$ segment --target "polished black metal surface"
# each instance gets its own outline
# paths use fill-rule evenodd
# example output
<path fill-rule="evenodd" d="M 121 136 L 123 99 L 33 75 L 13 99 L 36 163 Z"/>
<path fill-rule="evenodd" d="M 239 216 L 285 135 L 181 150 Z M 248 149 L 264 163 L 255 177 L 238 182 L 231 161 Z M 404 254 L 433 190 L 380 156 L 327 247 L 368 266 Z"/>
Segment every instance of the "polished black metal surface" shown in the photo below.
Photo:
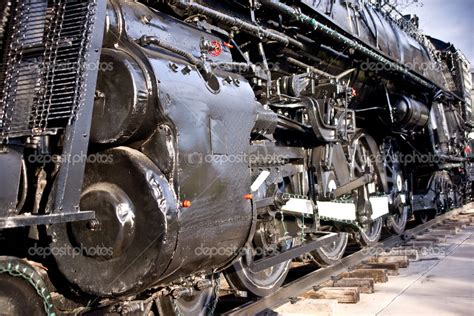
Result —
<path fill-rule="evenodd" d="M 408 214 L 425 220 L 427 214 L 441 214 L 470 200 L 472 183 L 468 173 L 473 154 L 467 138 L 473 125 L 469 122 L 465 57 L 443 42 L 423 35 L 412 18 L 400 15 L 394 8 L 379 1 L 176 0 L 172 1 L 85 0 L 63 1 L 30 0 L 1 3 L 0 128 L 0 165 L 2 176 L 0 199 L 0 253 L 29 258 L 48 268 L 47 277 L 54 283 L 62 310 L 81 312 L 97 308 L 112 313 L 159 310 L 212 314 L 218 290 L 218 274 L 223 273 L 234 291 L 256 296 L 272 295 L 260 304 L 285 297 L 293 285 L 280 290 L 293 259 L 330 266 L 343 257 L 349 238 L 363 246 L 376 244 L 384 226 L 399 234 L 404 231 Z M 317 273 L 327 275 L 343 267 L 337 265 Z M 52 250 L 47 254 L 38 254 L 37 247 Z M 361 259 L 358 253 L 342 262 Z M 301 284 L 309 286 L 310 275 Z"/>

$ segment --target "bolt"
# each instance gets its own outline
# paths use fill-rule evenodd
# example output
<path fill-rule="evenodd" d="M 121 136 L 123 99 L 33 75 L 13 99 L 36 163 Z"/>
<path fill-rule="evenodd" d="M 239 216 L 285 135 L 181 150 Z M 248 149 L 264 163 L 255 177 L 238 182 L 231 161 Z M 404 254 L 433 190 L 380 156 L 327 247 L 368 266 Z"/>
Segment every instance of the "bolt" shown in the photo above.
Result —
<path fill-rule="evenodd" d="M 212 282 L 210 280 L 206 279 L 202 280 L 198 280 L 200 281 L 196 282 L 196 286 L 195 284 L 197 290 L 201 291 L 205 289 L 210 288 L 212 286 Z"/>
<path fill-rule="evenodd" d="M 100 99 L 105 98 L 105 93 L 101 91 L 97 90 L 95 92 L 95 98 L 96 98 Z"/>
<path fill-rule="evenodd" d="M 150 23 L 152 18 L 151 16 L 143 15 L 141 18 L 142 23 L 147 24 L 149 24 Z"/>
<path fill-rule="evenodd" d="M 173 63 L 169 63 L 169 65 L 170 69 L 174 72 L 177 72 L 179 67 L 178 66 L 177 64 Z"/>
<path fill-rule="evenodd" d="M 192 289 L 182 287 L 184 288 L 178 288 L 174 289 L 171 291 L 171 295 L 174 299 L 178 299 L 184 296 L 192 296 Z"/>
<path fill-rule="evenodd" d="M 100 222 L 98 220 L 94 219 L 93 219 L 86 223 L 87 230 L 88 229 L 92 231 L 96 231 L 100 229 Z"/>
<path fill-rule="evenodd" d="M 182 69 L 182 73 L 185 75 L 189 74 L 192 70 L 192 68 L 188 65 L 186 66 Z"/>

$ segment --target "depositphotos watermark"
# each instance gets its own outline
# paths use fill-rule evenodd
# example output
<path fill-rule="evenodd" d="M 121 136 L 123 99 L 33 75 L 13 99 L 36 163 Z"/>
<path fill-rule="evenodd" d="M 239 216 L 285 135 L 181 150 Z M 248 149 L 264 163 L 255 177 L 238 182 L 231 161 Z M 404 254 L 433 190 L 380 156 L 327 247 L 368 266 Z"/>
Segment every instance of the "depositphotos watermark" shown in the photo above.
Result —
<path fill-rule="evenodd" d="M 68 62 L 63 62 L 51 64 L 42 64 L 32 63 L 28 64 L 24 69 L 28 71 L 38 71 L 54 73 L 65 71 L 77 71 L 78 67 L 88 71 L 96 71 L 96 70 L 104 72 L 109 72 L 114 71 L 114 63 L 110 62 L 99 62 L 101 61 L 80 63 L 76 61 L 66 61 Z"/>
<path fill-rule="evenodd" d="M 423 71 L 427 71 L 429 70 L 439 72 L 437 71 L 442 71 L 442 67 L 436 63 L 421 62 L 421 63 L 412 62 L 408 62 L 400 65 L 396 64 L 388 64 L 381 62 L 373 62 L 368 59 L 361 63 L 361 70 L 366 71 L 371 71 L 376 73 L 384 71 L 402 71 L 407 68 L 411 69 L 415 69 Z"/>
<path fill-rule="evenodd" d="M 83 245 L 76 247 L 69 246 L 53 247 L 41 247 L 36 245 L 33 247 L 28 248 L 28 255 L 32 256 L 36 256 L 45 258 L 52 255 L 56 257 L 61 256 L 68 256 L 73 258 L 81 256 L 107 256 L 109 257 L 113 255 L 113 248 L 111 247 L 98 246 L 92 247 L 84 247 Z"/>
<path fill-rule="evenodd" d="M 419 164 L 438 164 L 442 162 L 441 158 L 439 156 L 432 153 L 425 154 L 413 152 L 415 153 L 408 153 L 410 154 L 399 153 L 395 155 L 391 156 L 385 156 L 381 154 L 374 156 L 368 157 L 373 161 L 379 163 L 385 163 L 383 162 L 392 163 L 399 163 L 405 165 L 416 163 Z"/>
<path fill-rule="evenodd" d="M 267 248 L 267 249 L 259 247 L 251 248 L 252 249 L 245 247 L 241 248 L 236 246 L 220 247 L 209 247 L 205 246 L 201 243 L 199 247 L 195 248 L 194 253 L 197 256 L 203 256 L 211 258 L 218 256 L 243 256 L 250 253 L 255 256 L 272 256 L 281 253 L 277 250 L 272 248 Z"/>
<path fill-rule="evenodd" d="M 72 164 L 87 163 L 92 163 L 109 164 L 113 163 L 113 155 L 109 154 L 103 154 L 99 153 L 93 154 L 79 153 L 81 154 L 77 154 L 49 155 L 29 155 L 27 159 L 28 163 L 37 163 L 41 164 L 54 163 L 68 163 Z"/>
<path fill-rule="evenodd" d="M 187 162 L 190 164 L 215 163 L 217 164 L 236 163 L 241 163 L 254 164 L 261 161 L 265 161 L 266 162 L 271 161 L 275 163 L 284 163 L 288 160 L 288 156 L 275 154 L 262 155 L 260 154 L 250 154 L 246 153 L 223 155 L 218 155 L 206 154 L 208 155 L 196 152 L 187 155 Z"/>
<path fill-rule="evenodd" d="M 443 247 L 434 246 L 414 247 L 404 247 L 403 249 L 399 249 L 395 248 L 395 249 L 388 247 L 383 247 L 365 248 L 361 251 L 363 255 L 376 256 L 388 255 L 391 256 L 401 256 L 408 255 L 410 251 L 416 250 L 420 256 L 446 256 L 446 249 Z"/>

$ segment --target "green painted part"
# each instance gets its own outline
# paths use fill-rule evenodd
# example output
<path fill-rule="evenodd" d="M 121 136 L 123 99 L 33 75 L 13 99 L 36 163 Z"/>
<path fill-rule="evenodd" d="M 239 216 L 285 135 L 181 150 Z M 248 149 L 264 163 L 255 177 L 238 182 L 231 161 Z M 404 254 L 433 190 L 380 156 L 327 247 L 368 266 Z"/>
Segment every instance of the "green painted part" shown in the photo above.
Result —
<path fill-rule="evenodd" d="M 7 273 L 15 277 L 21 277 L 30 283 L 34 288 L 38 294 L 43 300 L 44 308 L 46 315 L 51 316 L 56 316 L 49 291 L 48 291 L 44 282 L 34 269 L 28 267 L 26 262 L 24 267 L 22 269 L 18 262 L 14 267 L 11 262 L 6 263 L 6 266 L 4 266 L 5 262 L 0 262 L 0 273 Z M 35 275 L 40 279 L 34 280 Z M 30 269 L 31 269 L 31 273 L 28 273 Z"/>

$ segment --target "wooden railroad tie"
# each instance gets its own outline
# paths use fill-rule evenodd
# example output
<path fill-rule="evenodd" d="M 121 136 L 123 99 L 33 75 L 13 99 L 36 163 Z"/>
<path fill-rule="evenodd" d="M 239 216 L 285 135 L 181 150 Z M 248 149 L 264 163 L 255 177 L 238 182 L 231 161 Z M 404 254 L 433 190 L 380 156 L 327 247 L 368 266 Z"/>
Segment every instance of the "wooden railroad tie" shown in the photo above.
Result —
<path fill-rule="evenodd" d="M 386 257 L 405 257 L 410 261 L 418 261 L 419 259 L 419 253 L 417 249 L 413 249 L 402 247 L 395 247 L 390 250 L 390 252 L 386 252 L 382 253 L 381 258 Z"/>
<path fill-rule="evenodd" d="M 429 230 L 430 233 L 442 234 L 451 235 L 455 235 L 460 232 L 460 229 L 456 227 L 448 227 L 440 228 L 442 227 L 437 227 Z"/>
<path fill-rule="evenodd" d="M 435 236 L 431 234 L 427 234 L 425 235 L 419 235 L 414 238 L 417 241 L 430 241 L 434 243 L 442 243 L 446 242 L 447 238 L 446 235 L 442 236 L 443 235 L 439 235 Z"/>
<path fill-rule="evenodd" d="M 435 243 L 431 241 L 425 241 L 419 240 L 421 241 L 414 240 L 410 240 L 404 244 L 404 246 L 413 248 L 418 249 L 424 249 L 422 248 L 428 249 L 433 248 L 435 245 Z"/>
<path fill-rule="evenodd" d="M 434 226 L 434 229 L 454 229 L 458 232 L 460 232 L 462 229 L 463 228 L 465 228 L 465 225 L 462 227 L 464 225 L 457 223 L 450 223 L 446 224 L 441 224 Z"/>
<path fill-rule="evenodd" d="M 376 262 L 378 263 L 362 263 L 356 266 L 356 269 L 385 269 L 388 276 L 389 275 L 394 276 L 399 275 L 398 269 L 399 267 L 397 263 L 380 263 Z"/>
<path fill-rule="evenodd" d="M 339 275 L 343 278 L 372 278 L 375 282 L 376 283 L 384 283 L 388 282 L 387 270 L 385 269 L 356 269 L 354 270 L 345 272 Z"/>
<path fill-rule="evenodd" d="M 453 225 L 457 225 L 461 228 L 464 229 L 468 226 L 470 226 L 470 220 L 464 219 L 450 219 L 443 221 L 444 224 Z"/>
<path fill-rule="evenodd" d="M 356 287 L 358 288 L 360 293 L 362 293 L 369 294 L 374 293 L 374 287 L 375 281 L 371 278 L 357 278 L 347 277 L 349 278 L 344 278 L 327 281 L 320 286 L 325 287 Z"/>
<path fill-rule="evenodd" d="M 358 287 L 323 287 L 316 290 L 312 290 L 302 295 L 303 298 L 316 299 L 335 299 L 339 303 L 355 303 L 359 302 L 360 298 L 360 293 Z"/>
<path fill-rule="evenodd" d="M 371 258 L 366 261 L 369 263 L 396 263 L 398 268 L 407 268 L 409 265 L 409 255 L 415 254 L 413 255 L 418 256 L 418 251 L 409 249 L 408 248 L 405 252 L 403 248 L 399 253 L 408 253 L 405 255 L 391 255 L 379 256 Z"/>

